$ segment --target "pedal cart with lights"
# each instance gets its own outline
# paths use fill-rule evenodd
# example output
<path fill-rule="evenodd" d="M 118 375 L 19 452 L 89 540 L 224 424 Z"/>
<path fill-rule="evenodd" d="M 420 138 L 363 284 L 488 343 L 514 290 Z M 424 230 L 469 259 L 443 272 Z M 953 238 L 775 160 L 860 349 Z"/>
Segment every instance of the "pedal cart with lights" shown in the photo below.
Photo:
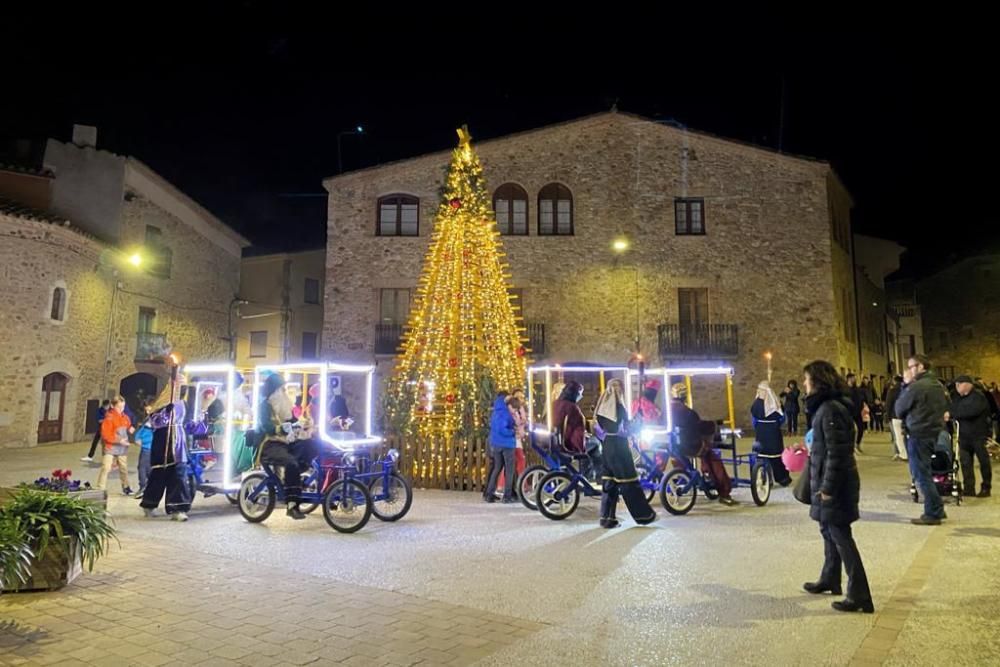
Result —
<path fill-rule="evenodd" d="M 762 506 L 768 502 L 774 481 L 769 459 L 754 452 L 740 453 L 736 446 L 741 433 L 736 427 L 733 397 L 733 369 L 729 367 L 712 368 L 670 368 L 647 370 L 646 375 L 657 375 L 663 378 L 664 387 L 670 387 L 672 382 L 682 382 L 686 388 L 686 405 L 693 409 L 692 378 L 720 378 L 724 383 L 728 418 L 722 421 L 722 428 L 716 430 L 713 448 L 723 464 L 732 466 L 731 481 L 733 488 L 749 487 L 755 504 Z M 663 476 L 659 491 L 661 502 L 669 514 L 685 515 L 694 507 L 699 490 L 709 499 L 718 498 L 718 490 L 714 479 L 697 465 L 691 452 L 683 451 L 675 430 L 670 410 L 667 409 L 666 430 L 652 429 L 646 435 L 652 440 L 668 442 L 672 467 Z"/>
<path fill-rule="evenodd" d="M 517 490 L 523 504 L 530 509 L 539 511 L 549 519 L 560 520 L 572 515 L 578 505 L 580 496 L 600 497 L 602 493 L 599 471 L 590 466 L 590 455 L 565 447 L 564 439 L 566 424 L 559 424 L 554 415 L 555 405 L 564 387 L 571 382 L 578 382 L 584 387 L 584 396 L 593 396 L 591 400 L 583 399 L 581 409 L 585 415 L 592 412 L 592 404 L 612 379 L 617 379 L 627 386 L 628 368 L 624 366 L 607 366 L 583 363 L 528 368 L 528 399 L 531 449 L 541 458 L 541 463 L 530 466 L 521 475 L 517 484 Z"/>
<path fill-rule="evenodd" d="M 253 411 L 255 424 L 262 400 L 268 398 L 261 395 L 265 376 L 274 373 L 281 374 L 290 403 L 299 402 L 292 408 L 294 419 L 282 425 L 288 442 L 309 438 L 319 445 L 319 453 L 303 473 L 299 509 L 308 512 L 322 506 L 326 523 L 339 532 L 355 532 L 365 525 L 374 511 L 379 518 L 398 519 L 409 509 L 412 499 L 410 487 L 395 471 L 396 452 L 390 450 L 384 457 L 373 460 L 369 449 L 383 441 L 372 432 L 374 367 L 322 362 L 303 363 L 257 366 L 254 374 Z M 238 493 L 240 512 L 247 521 L 255 523 L 267 520 L 277 502 L 285 502 L 284 486 L 275 468 L 263 461 L 260 470 L 245 477 Z M 356 420 L 345 409 L 349 398 L 365 408 Z M 359 470 L 359 459 L 368 467 L 363 471 Z"/>
<path fill-rule="evenodd" d="M 191 499 L 199 490 L 206 498 L 221 493 L 232 503 L 236 504 L 241 474 L 252 467 L 254 452 L 247 438 L 252 422 L 250 407 L 244 391 L 244 375 L 229 363 L 193 363 L 183 367 L 181 385 L 183 399 L 188 407 L 184 429 L 188 436 L 187 463 Z"/>

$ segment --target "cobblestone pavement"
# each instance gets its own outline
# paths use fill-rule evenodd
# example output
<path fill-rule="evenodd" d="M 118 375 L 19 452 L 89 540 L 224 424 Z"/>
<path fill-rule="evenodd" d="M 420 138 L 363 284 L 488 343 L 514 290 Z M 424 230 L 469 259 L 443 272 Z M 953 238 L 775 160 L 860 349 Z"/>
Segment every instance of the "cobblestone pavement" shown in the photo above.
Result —
<path fill-rule="evenodd" d="M 982 665 L 1000 663 L 1000 516 L 996 499 L 972 500 L 949 511 L 950 519 L 941 527 L 916 527 L 907 522 L 920 511 L 909 499 L 907 466 L 890 460 L 887 438 L 875 434 L 861 457 L 862 519 L 854 529 L 873 588 L 876 615 L 842 615 L 829 610 L 830 596 L 808 596 L 799 587 L 818 574 L 823 550 L 817 527 L 787 489 L 776 489 L 767 507 L 754 506 L 745 488 L 735 492 L 742 505 L 731 509 L 701 499 L 686 517 L 661 516 L 650 528 L 628 522 L 612 532 L 597 529 L 596 500 L 586 498 L 570 520 L 553 523 L 518 506 L 485 505 L 473 494 L 418 491 L 411 514 L 395 525 L 372 520 L 359 534 L 333 533 L 318 514 L 298 523 L 276 514 L 262 525 L 247 524 L 223 498 L 197 499 L 189 523 L 142 518 L 136 502 L 114 494 L 109 502 L 121 533 L 121 547 L 61 592 L 0 595 L 0 664 L 181 665 L 361 664 L 366 665 L 527 665 L 565 663 L 604 665 L 779 664 L 783 665 L 918 664 Z M 96 479 L 97 468 L 79 469 L 80 446 L 59 445 L 28 450 L 0 450 L 0 485 L 30 479 L 55 467 L 71 467 L 82 479 Z"/>

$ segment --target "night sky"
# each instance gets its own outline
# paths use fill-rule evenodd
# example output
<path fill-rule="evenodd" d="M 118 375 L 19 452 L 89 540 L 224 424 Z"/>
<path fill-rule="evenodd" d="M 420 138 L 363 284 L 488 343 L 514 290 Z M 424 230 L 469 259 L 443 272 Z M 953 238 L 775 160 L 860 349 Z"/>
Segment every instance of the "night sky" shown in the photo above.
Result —
<path fill-rule="evenodd" d="M 269 3 L 239 2 L 187 7 L 152 23 L 131 9 L 85 20 L 15 15 L 5 40 L 5 88 L 0 110 L 0 152 L 11 139 L 54 137 L 68 141 L 73 122 L 98 125 L 98 147 L 140 158 L 258 245 L 274 249 L 319 246 L 325 241 L 325 202 L 320 180 L 338 172 L 337 135 L 362 124 L 364 136 L 342 136 L 344 169 L 348 170 L 452 147 L 455 127 L 466 122 L 480 140 L 609 109 L 616 101 L 620 110 L 683 123 L 695 129 L 776 149 L 784 98 L 784 151 L 830 160 L 856 199 L 855 231 L 897 240 L 913 249 L 918 264 L 994 240 L 994 166 L 1000 145 L 994 125 L 998 106 L 990 99 L 996 59 L 987 42 L 976 38 L 974 21 L 951 43 L 928 26 L 920 32 L 889 17 L 877 24 L 854 18 L 840 26 L 823 17 L 792 25 L 786 15 L 715 12 L 731 19 L 722 26 L 706 18 L 633 14 L 592 20 L 590 26 L 563 30 L 559 14 L 526 17 L 513 8 L 475 18 L 459 10 L 422 27 L 414 17 L 383 18 L 300 9 L 271 10 Z"/>

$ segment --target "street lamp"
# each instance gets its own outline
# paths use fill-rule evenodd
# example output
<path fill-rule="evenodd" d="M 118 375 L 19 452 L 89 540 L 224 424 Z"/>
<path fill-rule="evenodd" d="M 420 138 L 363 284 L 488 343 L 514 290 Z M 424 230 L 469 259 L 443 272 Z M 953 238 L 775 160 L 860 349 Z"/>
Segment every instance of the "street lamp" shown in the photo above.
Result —
<path fill-rule="evenodd" d="M 342 142 L 341 140 L 343 136 L 362 136 L 364 133 L 364 129 L 362 125 L 358 125 L 352 130 L 346 131 L 342 131 L 337 134 L 337 143 L 338 165 L 338 174 L 343 173 L 342 158 Z"/>
<path fill-rule="evenodd" d="M 113 334 L 115 307 L 118 292 L 121 286 L 119 279 L 119 273 L 118 266 L 125 265 L 137 269 L 143 264 L 143 257 L 139 251 L 135 251 L 130 254 L 118 251 L 111 251 L 107 253 L 101 253 L 98 266 L 106 266 L 111 268 L 113 283 L 113 289 L 109 307 L 108 328 L 105 359 L 101 387 L 101 391 L 107 394 L 107 378 L 111 363 L 111 350 Z"/>
<path fill-rule="evenodd" d="M 640 355 L 641 350 L 640 337 L 640 311 L 639 288 L 639 274 L 638 263 L 631 268 L 635 273 L 635 303 L 636 325 L 634 342 L 636 355 Z M 616 255 L 620 256 L 627 252 L 630 246 L 629 240 L 625 236 L 620 236 L 613 240 L 611 246 L 613 251 Z"/>

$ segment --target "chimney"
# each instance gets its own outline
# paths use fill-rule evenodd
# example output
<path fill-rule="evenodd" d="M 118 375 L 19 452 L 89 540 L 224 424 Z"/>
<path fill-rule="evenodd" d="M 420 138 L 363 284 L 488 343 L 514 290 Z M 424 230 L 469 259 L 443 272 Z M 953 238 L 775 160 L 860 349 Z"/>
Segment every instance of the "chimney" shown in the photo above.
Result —
<path fill-rule="evenodd" d="M 79 147 L 90 147 L 96 149 L 97 135 L 97 128 L 93 126 L 73 124 L 72 143 Z"/>

